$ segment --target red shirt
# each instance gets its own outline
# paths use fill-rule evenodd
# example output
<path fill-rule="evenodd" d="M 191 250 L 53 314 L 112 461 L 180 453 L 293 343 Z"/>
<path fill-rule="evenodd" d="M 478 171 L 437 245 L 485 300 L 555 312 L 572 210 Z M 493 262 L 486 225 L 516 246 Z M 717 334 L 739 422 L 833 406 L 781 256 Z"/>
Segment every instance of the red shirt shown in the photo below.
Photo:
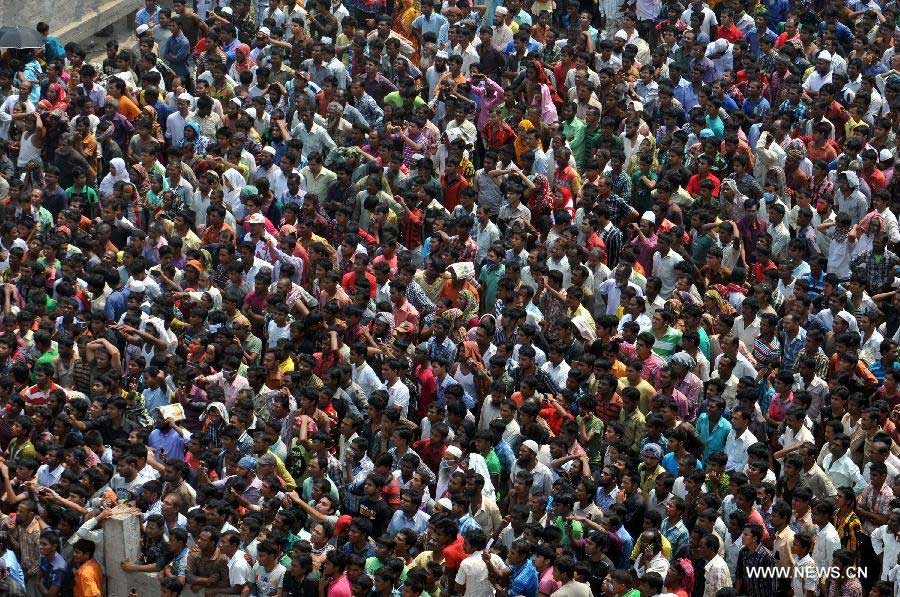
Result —
<path fill-rule="evenodd" d="M 441 177 L 441 183 L 444 195 L 444 206 L 448 211 L 452 212 L 459 203 L 459 195 L 462 189 L 468 186 L 468 181 L 462 176 L 456 181 L 452 183 L 447 183 L 446 175 Z"/>
<path fill-rule="evenodd" d="M 720 26 L 717 30 L 717 37 L 727 39 L 731 43 L 744 38 L 743 33 L 733 24 L 729 27 Z"/>
<path fill-rule="evenodd" d="M 454 570 L 458 569 L 463 560 L 471 554 L 466 553 L 463 546 L 463 538 L 460 534 L 455 541 L 443 549 L 443 552 L 445 567 L 450 570 Z"/>
<path fill-rule="evenodd" d="M 342 276 L 341 285 L 348 293 L 354 286 L 358 275 L 353 270 Z M 371 295 L 373 299 L 375 298 L 378 286 L 375 276 L 366 271 L 363 277 L 369 281 L 371 289 Z"/>
<path fill-rule="evenodd" d="M 436 399 L 436 379 L 432 369 L 428 366 L 418 365 L 414 371 L 419 383 L 419 416 L 424 417 L 427 412 L 428 406 Z"/>
<path fill-rule="evenodd" d="M 346 572 L 330 583 L 329 582 L 327 594 L 331 597 L 351 597 L 352 593 L 350 583 L 346 573 Z"/>
<path fill-rule="evenodd" d="M 700 183 L 705 179 L 709 179 L 715 184 L 712 192 L 712 196 L 717 197 L 719 196 L 720 186 L 720 180 L 715 176 L 708 172 L 705 177 L 698 174 L 691 176 L 691 177 L 686 188 L 687 192 L 692 196 L 699 195 L 700 191 Z"/>
<path fill-rule="evenodd" d="M 423 461 L 436 475 L 439 470 L 440 465 L 446 446 L 445 444 L 432 445 L 430 437 L 418 441 L 413 444 L 413 448 L 421 457 Z"/>
<path fill-rule="evenodd" d="M 394 509 L 398 509 L 400 505 L 400 488 L 397 480 L 395 477 L 391 476 L 388 484 L 383 487 L 382 496 L 386 503 Z"/>
<path fill-rule="evenodd" d="M 27 406 L 38 406 L 47 405 L 49 393 L 57 389 L 63 389 L 58 385 L 51 381 L 49 386 L 46 392 L 41 390 L 38 385 L 34 385 L 23 391 L 22 395 Z"/>

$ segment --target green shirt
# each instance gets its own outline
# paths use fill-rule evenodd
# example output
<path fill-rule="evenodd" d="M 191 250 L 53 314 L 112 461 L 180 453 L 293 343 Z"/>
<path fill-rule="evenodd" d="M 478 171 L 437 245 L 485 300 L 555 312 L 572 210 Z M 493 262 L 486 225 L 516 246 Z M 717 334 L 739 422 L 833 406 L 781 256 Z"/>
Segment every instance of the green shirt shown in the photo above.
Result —
<path fill-rule="evenodd" d="M 390 103 L 397 108 L 404 108 L 404 101 L 398 90 L 385 95 L 383 102 L 386 103 Z M 413 107 L 423 106 L 427 103 L 417 94 L 413 103 Z"/>
<path fill-rule="evenodd" d="M 486 267 L 482 267 L 479 275 L 478 280 L 481 285 L 481 294 L 483 297 L 484 310 L 490 313 L 494 311 L 499 283 L 504 276 L 505 272 L 505 264 L 500 264 L 491 271 Z"/>
<path fill-rule="evenodd" d="M 641 213 L 651 210 L 653 204 L 652 189 L 645 184 L 642 179 L 644 175 L 639 171 L 633 173 L 631 177 L 632 181 L 633 197 L 632 206 Z M 647 178 L 654 181 L 658 178 L 656 173 L 651 171 L 646 174 Z"/>
<path fill-rule="evenodd" d="M 585 160 L 585 150 L 586 146 L 585 141 L 586 124 L 580 118 L 574 117 L 570 122 L 562 122 L 562 132 L 570 147 L 577 166 L 580 172 L 582 168 Z"/>
<path fill-rule="evenodd" d="M 601 447 L 603 439 L 604 429 L 604 423 L 600 418 L 592 414 L 584 416 L 579 416 L 577 419 L 579 425 L 583 419 L 585 422 L 585 428 L 587 432 L 594 432 L 594 438 L 582 445 L 588 456 L 588 460 L 591 465 L 598 465 L 602 463 L 603 455 Z"/>
<path fill-rule="evenodd" d="M 553 525 L 560 529 L 562 533 L 562 545 L 567 545 L 571 542 L 567 530 L 567 524 L 571 527 L 572 532 L 571 535 L 573 539 L 580 540 L 584 537 L 583 528 L 581 522 L 573 520 L 572 521 L 564 520 L 562 516 L 557 516 L 553 521 Z"/>

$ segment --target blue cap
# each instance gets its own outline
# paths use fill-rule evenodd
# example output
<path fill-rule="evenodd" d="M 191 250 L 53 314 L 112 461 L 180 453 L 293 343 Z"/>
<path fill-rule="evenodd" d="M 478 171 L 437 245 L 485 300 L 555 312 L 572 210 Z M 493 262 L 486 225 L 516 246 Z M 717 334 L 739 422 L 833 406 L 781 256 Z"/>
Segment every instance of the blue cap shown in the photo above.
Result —
<path fill-rule="evenodd" d="M 239 461 L 238 466 L 250 470 L 255 469 L 257 465 L 256 459 L 248 455 L 244 455 Z"/>
<path fill-rule="evenodd" d="M 700 131 L 700 138 L 703 139 L 715 138 L 715 134 L 712 129 L 706 128 L 705 128 Z"/>

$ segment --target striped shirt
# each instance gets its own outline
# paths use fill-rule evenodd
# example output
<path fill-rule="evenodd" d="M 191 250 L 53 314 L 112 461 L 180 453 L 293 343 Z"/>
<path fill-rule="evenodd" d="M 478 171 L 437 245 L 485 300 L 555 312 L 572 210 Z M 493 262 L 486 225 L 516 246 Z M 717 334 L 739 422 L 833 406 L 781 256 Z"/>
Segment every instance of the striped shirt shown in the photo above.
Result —
<path fill-rule="evenodd" d="M 766 341 L 761 336 L 757 336 L 753 342 L 752 354 L 757 363 L 762 363 L 775 357 L 780 359 L 781 351 L 781 345 L 777 337 L 773 337 L 771 341 Z"/>

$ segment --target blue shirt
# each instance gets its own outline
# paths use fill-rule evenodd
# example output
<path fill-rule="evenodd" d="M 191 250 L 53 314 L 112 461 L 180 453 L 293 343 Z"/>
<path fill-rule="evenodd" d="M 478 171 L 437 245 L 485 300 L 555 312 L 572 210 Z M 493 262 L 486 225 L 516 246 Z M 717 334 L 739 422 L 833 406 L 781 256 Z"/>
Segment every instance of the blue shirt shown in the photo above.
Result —
<path fill-rule="evenodd" d="M 107 298 L 105 305 L 105 314 L 106 319 L 118 323 L 119 318 L 127 311 L 127 302 L 130 292 L 128 288 L 123 286 L 123 287 L 113 290 Z"/>
<path fill-rule="evenodd" d="M 510 569 L 511 573 L 510 589 L 508 595 L 513 596 L 537 597 L 539 585 L 539 577 L 536 569 L 529 558 L 522 565 L 517 568 L 512 565 L 508 565 Z"/>
<path fill-rule="evenodd" d="M 768 27 L 774 31 L 778 31 L 780 23 L 785 22 L 791 6 L 788 0 L 762 0 L 762 5 L 766 8 L 768 17 Z"/>
<path fill-rule="evenodd" d="M 164 449 L 168 460 L 184 460 L 185 450 L 188 439 L 183 437 L 176 429 L 170 428 L 169 432 L 164 434 L 160 429 L 154 429 L 150 434 L 148 440 L 148 445 L 152 448 L 156 450 L 156 456 L 159 457 L 159 450 Z"/>
<path fill-rule="evenodd" d="M 403 529 L 408 528 L 414 531 L 417 535 L 421 535 L 426 532 L 430 515 L 418 509 L 412 517 L 407 517 L 403 511 L 398 509 L 394 513 L 387 529 L 387 533 L 392 535 Z"/>
<path fill-rule="evenodd" d="M 9 577 L 17 582 L 24 591 L 25 589 L 25 579 L 23 571 L 17 557 L 11 549 L 7 549 L 2 557 L 6 563 L 6 565 Z"/>
<path fill-rule="evenodd" d="M 480 530 L 483 528 L 475 520 L 470 514 L 465 514 L 458 520 L 459 530 L 459 534 L 464 536 L 466 532 L 476 529 Z"/>
<path fill-rule="evenodd" d="M 679 86 L 675 88 L 674 93 L 675 97 L 681 104 L 685 113 L 689 113 L 691 109 L 699 104 L 699 94 L 694 90 L 692 85 L 689 84 L 684 86 Z"/>
<path fill-rule="evenodd" d="M 707 461 L 710 455 L 715 452 L 724 451 L 724 449 L 727 437 L 732 428 L 730 422 L 721 416 L 714 428 L 710 429 L 710 423 L 708 413 L 702 413 L 698 418 L 696 426 L 696 431 L 699 437 L 705 441 L 705 447 L 703 457 L 704 462 Z"/>
<path fill-rule="evenodd" d="M 155 408 L 169 404 L 169 399 L 164 389 L 160 388 L 155 389 L 145 388 L 142 393 L 144 399 L 146 411 L 152 415 Z"/>
<path fill-rule="evenodd" d="M 146 7 L 141 9 L 136 13 L 135 18 L 135 25 L 138 26 L 144 24 L 148 24 L 152 16 L 157 24 L 159 20 L 158 18 L 161 7 L 157 6 L 155 10 L 152 14 L 147 11 Z"/>
<path fill-rule="evenodd" d="M 59 552 L 55 552 L 52 560 L 48 560 L 44 555 L 40 555 L 39 565 L 39 569 L 41 580 L 45 587 L 49 589 L 53 587 L 61 588 L 67 567 L 66 561 Z"/>
<path fill-rule="evenodd" d="M 615 533 L 622 541 L 623 545 L 623 550 L 621 560 L 616 567 L 621 568 L 628 569 L 630 565 L 630 556 L 635 542 L 624 526 L 621 526 Z"/>
<path fill-rule="evenodd" d="M 754 102 L 748 98 L 743 102 L 742 110 L 747 116 L 754 117 L 760 117 L 769 111 L 770 106 L 768 101 L 763 96 L 756 102 Z"/>
<path fill-rule="evenodd" d="M 189 76 L 188 66 L 190 57 L 190 43 L 182 32 L 179 35 L 170 37 L 166 43 L 163 53 L 164 60 L 168 61 L 169 65 L 175 73 L 182 77 Z"/>
<path fill-rule="evenodd" d="M 418 30 L 423 35 L 430 32 L 434 34 L 437 39 L 440 35 L 441 29 L 444 24 L 448 22 L 444 16 L 434 12 L 429 17 L 423 14 L 421 14 L 412 21 L 411 26 L 414 30 Z"/>
<path fill-rule="evenodd" d="M 501 439 L 499 443 L 493 447 L 496 456 L 500 462 L 501 470 L 508 474 L 516 458 L 509 444 Z"/>

